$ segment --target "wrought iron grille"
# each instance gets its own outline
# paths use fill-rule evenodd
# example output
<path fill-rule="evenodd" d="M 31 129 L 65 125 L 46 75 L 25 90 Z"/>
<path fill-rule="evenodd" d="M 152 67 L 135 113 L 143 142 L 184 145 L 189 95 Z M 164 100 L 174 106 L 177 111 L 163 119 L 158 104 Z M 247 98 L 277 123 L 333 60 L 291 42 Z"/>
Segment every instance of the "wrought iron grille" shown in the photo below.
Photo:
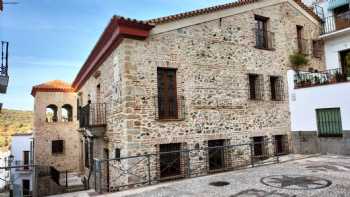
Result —
<path fill-rule="evenodd" d="M 172 151 L 148 154 L 101 160 L 95 159 L 94 181 L 95 190 L 100 193 L 118 191 L 140 186 L 155 184 L 163 181 L 201 176 L 207 174 L 251 167 L 269 163 L 278 163 L 280 155 L 289 153 L 289 145 L 286 137 L 277 137 L 272 140 L 266 140 L 266 138 L 258 142 L 254 141 L 245 144 L 229 145 L 227 140 L 223 140 L 223 143 L 213 143 L 209 146 L 204 148 L 188 149 L 182 144 L 174 144 L 173 148 L 166 149 Z M 257 147 L 262 145 L 261 154 L 258 154 Z M 215 146 L 222 144 L 224 146 Z"/>
<path fill-rule="evenodd" d="M 311 87 L 315 86 L 331 84 L 350 81 L 349 75 L 350 77 L 350 75 L 343 71 L 343 69 L 339 68 L 337 69 L 332 69 L 319 72 L 305 72 L 300 71 L 295 74 L 294 79 L 295 88 L 300 88 Z"/>
<path fill-rule="evenodd" d="M 91 103 L 87 105 L 79 108 L 79 118 L 80 128 L 99 127 L 101 127 L 106 126 L 107 122 L 107 103 Z"/>
<path fill-rule="evenodd" d="M 248 78 L 249 86 L 248 88 L 249 92 L 249 99 L 252 100 L 263 100 L 264 98 L 264 79 L 263 75 L 259 74 L 248 74 Z"/>
<path fill-rule="evenodd" d="M 1 59 L 0 72 L 0 76 L 8 76 L 8 51 L 9 43 L 4 41 L 1 41 Z"/>
<path fill-rule="evenodd" d="M 263 29 L 254 28 L 253 30 L 255 34 L 256 42 L 256 43 L 255 47 L 260 49 L 264 49 L 273 50 L 274 48 L 274 33 L 269 31 L 267 31 Z"/>
<path fill-rule="evenodd" d="M 159 99 L 159 96 L 154 96 L 155 115 L 155 119 L 158 120 L 184 120 L 185 118 L 186 113 L 185 104 L 185 97 L 181 95 L 178 95 L 176 99 L 176 105 L 171 105 L 170 107 L 169 103 L 162 103 L 162 100 Z M 173 114 L 170 116 L 163 116 L 162 114 L 164 110 L 171 111 L 171 113 L 165 113 L 168 114 Z"/>

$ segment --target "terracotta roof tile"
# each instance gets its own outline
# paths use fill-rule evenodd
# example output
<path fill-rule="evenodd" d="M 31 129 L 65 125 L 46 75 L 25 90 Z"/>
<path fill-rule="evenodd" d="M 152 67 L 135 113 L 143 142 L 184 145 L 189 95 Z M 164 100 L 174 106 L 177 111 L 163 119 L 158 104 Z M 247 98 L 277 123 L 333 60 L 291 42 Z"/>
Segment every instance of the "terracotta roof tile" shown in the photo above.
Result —
<path fill-rule="evenodd" d="M 36 95 L 36 92 L 74 92 L 73 88 L 72 88 L 71 84 L 69 84 L 63 81 L 58 80 L 54 80 L 45 83 L 34 86 L 33 86 L 31 94 L 34 96 Z"/>
<path fill-rule="evenodd" d="M 210 13 L 221 10 L 238 7 L 251 4 L 262 0 L 240 0 L 234 2 L 210 7 L 191 11 L 177 14 L 158 18 L 148 20 L 144 21 L 147 23 L 156 24 L 160 24 L 173 21 L 182 19 L 194 16 Z M 295 2 L 311 15 L 317 19 L 317 21 L 321 19 L 314 13 L 312 9 L 308 7 L 300 0 L 294 0 Z"/>

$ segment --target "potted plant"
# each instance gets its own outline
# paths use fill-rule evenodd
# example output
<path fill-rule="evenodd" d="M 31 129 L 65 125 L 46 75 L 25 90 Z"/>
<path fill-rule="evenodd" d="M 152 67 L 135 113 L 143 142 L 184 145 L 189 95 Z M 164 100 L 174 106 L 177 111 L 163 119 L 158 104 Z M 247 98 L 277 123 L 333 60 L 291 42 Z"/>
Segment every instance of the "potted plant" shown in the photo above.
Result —
<path fill-rule="evenodd" d="M 309 61 L 306 57 L 306 56 L 300 53 L 293 53 L 295 54 L 291 54 L 289 57 L 290 62 L 293 68 L 297 73 L 298 75 L 298 72 L 302 66 L 307 65 Z"/>

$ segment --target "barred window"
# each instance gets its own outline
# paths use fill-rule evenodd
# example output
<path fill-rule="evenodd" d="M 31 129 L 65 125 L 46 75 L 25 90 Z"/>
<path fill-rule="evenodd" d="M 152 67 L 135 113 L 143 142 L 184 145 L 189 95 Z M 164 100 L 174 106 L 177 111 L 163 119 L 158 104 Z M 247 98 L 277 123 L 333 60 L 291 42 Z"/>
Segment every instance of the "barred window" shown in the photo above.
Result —
<path fill-rule="evenodd" d="M 55 140 L 53 141 L 52 142 L 52 154 L 62 154 L 64 149 L 64 141 L 62 140 Z"/>
<path fill-rule="evenodd" d="M 249 87 L 250 99 L 253 100 L 262 100 L 263 98 L 263 77 L 262 75 L 252 74 L 248 74 L 249 82 Z"/>
<path fill-rule="evenodd" d="M 312 42 L 313 52 L 313 56 L 317 58 L 322 58 L 322 57 L 324 54 L 324 45 L 323 40 L 313 40 Z"/>
<path fill-rule="evenodd" d="M 323 109 L 316 109 L 316 114 L 318 131 L 320 137 L 342 137 L 342 124 L 341 117 L 340 108 L 325 108 Z"/>
<path fill-rule="evenodd" d="M 282 101 L 284 96 L 283 79 L 282 77 L 276 76 L 270 76 L 270 88 L 271 100 L 276 101 Z"/>
<path fill-rule="evenodd" d="M 121 156 L 121 150 L 118 148 L 116 148 L 115 151 L 115 158 L 120 158 Z M 117 160 L 120 161 L 120 159 Z"/>

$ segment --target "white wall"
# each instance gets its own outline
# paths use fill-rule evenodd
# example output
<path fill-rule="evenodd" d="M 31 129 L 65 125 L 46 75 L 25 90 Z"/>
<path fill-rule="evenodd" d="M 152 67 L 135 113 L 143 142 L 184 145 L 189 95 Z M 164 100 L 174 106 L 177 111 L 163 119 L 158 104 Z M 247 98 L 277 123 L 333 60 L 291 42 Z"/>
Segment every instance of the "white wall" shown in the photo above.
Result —
<path fill-rule="evenodd" d="M 350 34 L 342 34 L 340 35 L 335 37 L 329 38 L 325 40 L 325 56 L 327 69 L 340 68 L 341 68 L 341 64 L 340 60 L 339 51 L 344 51 L 342 50 L 350 49 Z"/>
<path fill-rule="evenodd" d="M 350 82 L 319 86 L 306 88 L 294 89 L 294 71 L 290 70 L 288 73 L 288 79 L 289 97 L 291 117 L 291 127 L 292 131 L 317 131 L 316 116 L 316 108 L 330 108 L 339 107 L 341 110 L 341 114 L 343 130 L 350 130 Z"/>
<path fill-rule="evenodd" d="M 11 155 L 13 155 L 15 161 L 23 161 L 23 151 L 31 151 L 31 143 L 33 140 L 33 136 L 31 135 L 22 135 L 20 136 L 12 136 L 11 149 Z M 30 180 L 30 189 L 32 190 L 32 175 L 33 170 L 29 171 L 16 171 L 16 169 L 12 169 L 11 172 L 11 180 L 12 178 L 14 184 L 22 186 L 22 180 L 25 179 Z M 32 160 L 31 156 L 32 156 L 30 152 L 30 160 Z"/>

